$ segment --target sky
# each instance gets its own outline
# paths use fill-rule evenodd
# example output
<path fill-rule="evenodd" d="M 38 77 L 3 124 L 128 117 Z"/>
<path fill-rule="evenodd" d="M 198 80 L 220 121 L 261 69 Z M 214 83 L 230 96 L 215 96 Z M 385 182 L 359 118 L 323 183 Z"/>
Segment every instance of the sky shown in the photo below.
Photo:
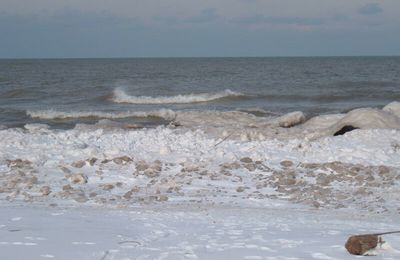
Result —
<path fill-rule="evenodd" d="M 216 0 L 0 0 L 0 58 L 67 58 L 116 57 L 199 57 L 330 56 L 396 55 L 400 55 L 400 0 L 394 0 Z"/>

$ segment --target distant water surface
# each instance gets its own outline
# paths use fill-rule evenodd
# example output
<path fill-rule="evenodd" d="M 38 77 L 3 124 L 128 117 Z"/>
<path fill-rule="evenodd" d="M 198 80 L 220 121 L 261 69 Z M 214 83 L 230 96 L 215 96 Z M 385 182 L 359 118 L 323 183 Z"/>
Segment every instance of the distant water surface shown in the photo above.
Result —
<path fill-rule="evenodd" d="M 129 120 L 150 125 L 162 123 L 167 117 L 158 115 L 155 111 L 163 113 L 167 110 L 179 111 L 184 110 L 220 110 L 257 109 L 278 113 L 300 110 L 310 116 L 319 114 L 343 112 L 356 107 L 381 107 L 394 100 L 400 101 L 400 57 L 329 57 L 325 58 L 174 58 L 152 59 L 64 59 L 42 60 L 0 60 L 0 124 L 4 127 L 18 127 L 28 123 L 39 122 L 62 128 L 70 127 L 77 123 L 93 123 L 102 118 L 112 118 L 116 120 Z"/>

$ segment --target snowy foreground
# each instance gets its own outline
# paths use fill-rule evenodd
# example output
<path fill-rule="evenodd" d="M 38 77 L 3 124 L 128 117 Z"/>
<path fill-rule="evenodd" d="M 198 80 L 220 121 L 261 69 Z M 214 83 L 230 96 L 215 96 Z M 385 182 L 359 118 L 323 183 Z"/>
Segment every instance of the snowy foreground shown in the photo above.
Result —
<path fill-rule="evenodd" d="M 393 103 L 390 110 L 360 109 L 345 114 L 320 116 L 304 122 L 302 113 L 293 113 L 277 118 L 259 117 L 243 112 L 180 113 L 172 124 L 151 129 L 140 129 L 136 126 L 125 126 L 118 122 L 100 120 L 96 125 L 79 125 L 69 130 L 56 130 L 40 124 L 26 125 L 23 129 L 0 129 L 0 259 L 36 259 L 45 258 L 68 259 L 323 259 L 354 259 L 343 247 L 349 235 L 400 230 L 400 205 L 400 132 L 399 103 Z M 383 237 L 388 243 L 377 252 L 377 259 L 400 259 L 400 235 L 392 234 Z M 348 124 L 358 129 L 339 136 L 332 136 Z"/>
<path fill-rule="evenodd" d="M 348 214 L 344 212 L 297 209 L 284 206 L 260 209 L 241 207 L 214 207 L 204 206 L 168 207 L 138 207 L 127 210 L 80 208 L 17 207 L 10 205 L 3 205 L 0 217 L 0 259 L 44 259 L 48 258 L 63 259 L 356 259 L 357 257 L 349 255 L 343 246 L 349 234 L 398 229 L 400 222 L 398 217 L 368 217 Z M 385 237 L 388 245 L 375 259 L 400 259 L 400 252 L 393 248 L 400 244 L 400 236 L 389 235 Z"/>

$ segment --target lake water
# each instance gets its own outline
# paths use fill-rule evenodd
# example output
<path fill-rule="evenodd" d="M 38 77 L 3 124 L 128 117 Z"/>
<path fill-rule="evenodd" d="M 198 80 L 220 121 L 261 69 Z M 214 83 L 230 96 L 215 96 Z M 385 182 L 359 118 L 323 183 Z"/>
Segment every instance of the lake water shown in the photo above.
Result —
<path fill-rule="evenodd" d="M 94 123 L 102 119 L 125 120 L 150 126 L 164 123 L 170 119 L 167 114 L 171 111 L 238 110 L 250 111 L 260 116 L 267 114 L 279 114 L 299 110 L 310 116 L 321 114 L 343 112 L 359 107 L 381 107 L 395 100 L 400 100 L 400 57 L 337 57 L 315 58 L 174 58 L 152 59 L 62 59 L 40 60 L 0 60 L 0 123 L 3 127 L 20 127 L 27 123 L 45 123 L 57 128 L 71 128 L 77 123 Z"/>

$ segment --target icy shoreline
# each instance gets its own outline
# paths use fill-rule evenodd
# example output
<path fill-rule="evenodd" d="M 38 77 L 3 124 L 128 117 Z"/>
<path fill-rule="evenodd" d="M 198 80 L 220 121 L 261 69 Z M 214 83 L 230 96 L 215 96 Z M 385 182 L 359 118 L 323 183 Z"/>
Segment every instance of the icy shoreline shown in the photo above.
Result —
<path fill-rule="evenodd" d="M 400 131 L 397 127 L 397 103 L 393 104 L 390 111 L 365 109 L 355 110 L 345 115 L 324 115 L 303 123 L 302 114 L 294 113 L 278 118 L 261 118 L 239 111 L 223 112 L 179 113 L 173 124 L 149 129 L 126 128 L 108 121 L 103 121 L 96 125 L 79 125 L 69 130 L 57 130 L 41 124 L 29 124 L 22 128 L 0 129 L 0 200 L 3 214 L 0 219 L 0 255 L 6 258 L 23 257 L 32 254 L 42 258 L 68 259 L 72 258 L 97 259 L 209 258 L 230 259 L 237 256 L 242 259 L 346 259 L 352 259 L 344 250 L 343 245 L 348 235 L 355 233 L 398 230 L 399 223 L 396 218 L 400 212 L 398 204 L 400 197 Z M 359 128 L 339 136 L 333 136 L 334 132 L 349 124 Z M 395 259 L 399 252 L 389 248 L 383 252 L 382 259 Z M 77 235 L 82 229 L 87 235 L 84 241 Z M 400 240 L 393 235 L 391 245 L 395 247 Z M 26 250 L 15 252 L 15 247 L 22 247 Z M 110 248 L 109 236 L 114 237 Z M 104 230 L 97 227 L 108 226 Z M 294 125 L 290 128 L 280 127 Z"/>
<path fill-rule="evenodd" d="M 379 213 L 386 212 L 398 213 L 400 209 L 391 205 L 399 199 L 400 131 L 383 129 L 356 130 L 342 136 L 321 138 L 317 140 L 291 139 L 287 140 L 268 139 L 263 141 L 249 140 L 215 139 L 201 131 L 163 128 L 130 131 L 126 130 L 86 130 L 78 129 L 59 131 L 38 127 L 27 130 L 8 129 L 0 131 L 0 139 L 3 145 L 0 149 L 0 198 L 11 201 L 46 202 L 54 204 L 83 203 L 126 207 L 134 203 L 166 202 L 171 203 L 187 202 L 225 204 L 235 204 L 248 203 L 261 206 L 267 199 L 282 199 L 315 207 L 342 208 L 355 208 Z"/>

